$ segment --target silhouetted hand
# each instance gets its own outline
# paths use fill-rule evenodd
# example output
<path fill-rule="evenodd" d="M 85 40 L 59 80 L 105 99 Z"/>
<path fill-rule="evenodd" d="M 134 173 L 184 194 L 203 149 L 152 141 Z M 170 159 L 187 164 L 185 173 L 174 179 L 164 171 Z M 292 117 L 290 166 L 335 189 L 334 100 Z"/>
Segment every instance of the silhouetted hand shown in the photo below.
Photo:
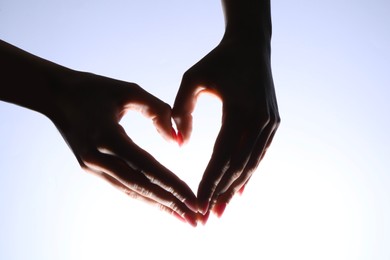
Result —
<path fill-rule="evenodd" d="M 126 134 L 119 121 L 128 109 L 135 109 L 152 120 L 159 133 L 166 139 L 175 141 L 175 136 L 172 132 L 171 117 L 171 110 L 170 106 L 148 93 L 137 85 L 92 74 L 78 72 L 61 82 L 60 92 L 55 95 L 56 113 L 51 113 L 49 117 L 55 124 L 73 151 L 82 168 L 99 176 L 134 198 L 140 199 L 157 205 L 163 210 L 171 213 L 195 226 L 196 224 L 196 198 L 188 186 L 175 175 L 157 161 L 149 154 L 136 145 Z"/>
<path fill-rule="evenodd" d="M 33 55 L 12 45 L 0 40 L 0 64 L 2 68 L 0 95 L 0 100 L 16 104 L 39 112 L 47 116 L 57 127 L 72 150 L 81 166 L 86 170 L 101 177 L 116 187 L 133 197 L 156 205 L 162 209 L 195 226 L 197 215 L 197 204 L 196 197 L 188 186 L 175 175 L 159 163 L 149 154 L 136 145 L 127 135 L 119 123 L 120 119 L 128 109 L 136 109 L 148 118 L 152 119 L 159 133 L 167 140 L 175 140 L 176 136 L 171 124 L 171 107 L 150 94 L 135 84 L 125 82 L 83 72 L 75 71 Z"/>
<path fill-rule="evenodd" d="M 204 214 L 214 207 L 214 211 L 220 216 L 228 203 L 236 192 L 243 188 L 260 162 L 270 144 L 280 121 L 270 65 L 270 52 L 268 46 L 254 42 L 232 37 L 225 37 L 218 46 L 185 73 L 173 107 L 173 116 L 184 143 L 190 139 L 192 128 L 192 115 L 198 95 L 204 92 L 209 92 L 214 94 L 222 100 L 223 104 L 222 126 L 216 140 L 213 152 L 198 189 L 198 200 L 200 211 Z"/>
<path fill-rule="evenodd" d="M 160 208 L 195 226 L 197 222 L 197 200 L 190 187 L 133 142 L 119 123 L 120 119 L 128 109 L 135 109 L 152 120 L 159 133 L 166 139 L 176 141 L 176 134 L 171 125 L 171 107 L 135 84 L 112 79 L 105 77 L 83 72 L 75 71 L 33 55 L 7 43 L 0 40 L 0 64 L 3 70 L 2 76 L 0 80 L 0 100 L 16 104 L 39 112 L 47 116 L 57 127 L 75 155 L 82 168 L 101 177 L 130 196 L 156 205 Z"/>

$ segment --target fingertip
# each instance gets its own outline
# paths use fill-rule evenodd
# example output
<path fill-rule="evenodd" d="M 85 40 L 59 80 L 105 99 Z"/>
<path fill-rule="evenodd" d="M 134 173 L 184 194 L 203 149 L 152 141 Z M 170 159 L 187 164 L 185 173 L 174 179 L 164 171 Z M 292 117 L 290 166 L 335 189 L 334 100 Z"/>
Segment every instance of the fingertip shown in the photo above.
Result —
<path fill-rule="evenodd" d="M 200 214 L 199 212 L 198 217 L 198 219 L 202 225 L 206 225 L 206 224 L 208 220 L 210 215 L 210 210 L 209 212 L 208 210 L 206 214 Z"/>
<path fill-rule="evenodd" d="M 184 143 L 184 139 L 182 134 L 180 131 L 176 132 L 176 131 L 172 126 L 171 133 L 171 140 L 175 142 L 181 147 Z"/>
<path fill-rule="evenodd" d="M 192 200 L 187 199 L 182 202 L 191 210 L 196 213 L 198 212 L 198 207 L 199 209 L 197 202 Z"/>
<path fill-rule="evenodd" d="M 176 133 L 172 127 L 160 127 L 156 125 L 156 129 L 158 133 L 162 136 L 162 138 L 168 142 L 177 142 L 176 139 L 177 141 Z M 168 130 L 169 129 L 171 130 Z"/>
<path fill-rule="evenodd" d="M 226 208 L 227 204 L 228 203 L 222 202 L 224 203 L 219 203 L 214 206 L 213 208 L 213 212 L 216 214 L 218 218 L 222 217 L 223 214 Z"/>
<path fill-rule="evenodd" d="M 204 215 L 207 213 L 209 208 L 210 203 L 207 199 L 207 201 L 200 202 L 199 205 L 199 212 Z"/>
<path fill-rule="evenodd" d="M 239 190 L 238 193 L 240 195 L 242 195 L 245 189 L 246 185 L 245 183 Z"/>
<path fill-rule="evenodd" d="M 198 93 L 200 88 L 196 86 L 198 85 L 190 79 L 191 77 L 186 73 L 187 76 L 183 76 L 183 79 L 175 100 L 172 110 L 172 117 L 176 125 L 179 134 L 178 137 L 178 142 L 180 146 L 181 146 L 188 142 L 190 138 L 192 130 L 192 114 L 195 108 L 197 100 Z"/>
<path fill-rule="evenodd" d="M 173 112 L 173 119 L 175 123 L 177 130 L 176 142 L 181 146 L 182 146 L 189 141 L 191 135 L 192 129 L 192 116 L 191 114 L 179 115 L 175 115 Z"/>
<path fill-rule="evenodd" d="M 206 188 L 209 186 L 207 186 L 203 175 L 203 179 L 200 182 L 198 189 L 197 196 L 198 200 L 198 204 L 199 212 L 203 214 L 204 216 L 211 207 L 211 194 L 209 188 Z"/>
<path fill-rule="evenodd" d="M 179 131 L 176 136 L 176 140 L 180 147 L 183 145 L 184 141 L 182 133 Z"/>
<path fill-rule="evenodd" d="M 163 108 L 157 109 L 155 108 L 152 113 L 151 111 L 151 117 L 153 121 L 153 123 L 158 132 L 165 140 L 170 141 L 176 141 L 176 132 L 172 124 L 172 117 L 171 119 L 172 113 L 170 108 L 168 105 Z"/>
<path fill-rule="evenodd" d="M 198 219 L 196 215 L 194 214 L 189 214 L 185 213 L 184 215 L 184 219 L 191 225 L 194 227 L 196 227 L 198 223 Z"/>
<path fill-rule="evenodd" d="M 177 135 L 175 130 L 172 126 L 171 131 L 171 136 L 173 140 L 177 140 Z"/>

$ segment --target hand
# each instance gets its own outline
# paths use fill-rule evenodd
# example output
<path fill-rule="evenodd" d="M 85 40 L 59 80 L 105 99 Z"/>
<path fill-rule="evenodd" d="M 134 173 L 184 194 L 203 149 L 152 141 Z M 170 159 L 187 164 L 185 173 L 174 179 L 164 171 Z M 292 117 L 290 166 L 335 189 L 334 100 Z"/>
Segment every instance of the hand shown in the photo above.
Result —
<path fill-rule="evenodd" d="M 120 81 L 92 74 L 76 72 L 62 81 L 54 100 L 55 108 L 48 116 L 55 124 L 71 148 L 82 168 L 101 177 L 105 180 L 134 198 L 140 199 L 156 205 L 160 208 L 191 224 L 196 226 L 196 197 L 188 186 L 175 175 L 157 161 L 149 154 L 136 145 L 127 135 L 124 130 L 118 122 L 128 109 L 136 109 L 152 120 L 159 133 L 167 140 L 175 140 L 172 131 L 170 106 L 150 94 L 135 84 Z"/>
<path fill-rule="evenodd" d="M 266 152 L 278 127 L 280 121 L 270 65 L 270 50 L 265 46 L 249 41 L 244 41 L 240 39 L 224 38 L 219 45 L 184 74 L 173 108 L 173 117 L 184 143 L 190 139 L 192 128 L 192 114 L 198 96 L 203 92 L 209 92 L 214 94 L 222 100 L 223 104 L 222 125 L 216 141 L 212 155 L 199 186 L 197 195 L 201 214 L 206 214 L 212 208 L 220 217 L 228 203 L 236 192 L 243 189 Z"/>

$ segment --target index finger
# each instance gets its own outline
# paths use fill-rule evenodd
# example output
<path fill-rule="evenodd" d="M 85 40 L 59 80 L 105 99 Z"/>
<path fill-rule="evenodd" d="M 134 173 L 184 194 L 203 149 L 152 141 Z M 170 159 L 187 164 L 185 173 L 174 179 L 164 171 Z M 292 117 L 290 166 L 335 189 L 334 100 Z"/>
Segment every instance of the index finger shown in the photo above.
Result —
<path fill-rule="evenodd" d="M 106 180 L 123 190 L 125 186 L 125 192 L 135 198 L 142 199 L 147 202 L 158 205 L 160 209 L 173 213 L 175 212 L 184 219 L 194 226 L 197 226 L 197 218 L 196 213 L 188 208 L 183 201 L 181 201 L 173 194 L 165 189 L 149 180 L 144 174 L 143 171 L 139 171 L 134 169 L 122 159 L 114 155 L 106 154 L 96 151 L 86 156 L 86 162 L 89 168 L 95 171 L 103 172 L 107 176 L 112 176 Z"/>
<path fill-rule="evenodd" d="M 180 142 L 185 143 L 189 140 L 191 135 L 192 129 L 192 114 L 195 108 L 196 103 L 199 95 L 205 87 L 201 87 L 201 83 L 194 79 L 194 77 L 187 71 L 183 76 L 172 110 L 172 116 L 174 120 L 178 130 L 181 136 L 179 138 L 181 139 Z"/>
<path fill-rule="evenodd" d="M 240 117 L 239 113 L 233 110 L 234 111 L 224 112 L 224 119 L 219 133 L 214 146 L 213 152 L 198 188 L 198 197 L 200 212 L 204 214 L 208 210 L 211 198 L 220 180 L 229 168 L 232 155 L 236 150 L 241 140 L 242 125 L 240 123 Z"/>
<path fill-rule="evenodd" d="M 168 169 L 157 161 L 154 157 L 132 142 L 132 141 L 127 135 L 122 127 L 118 124 L 118 131 L 110 135 L 109 142 L 106 147 L 109 151 L 128 163 L 131 168 L 138 171 L 142 171 L 151 182 L 163 188 L 167 191 L 171 193 L 181 201 L 187 205 L 192 211 L 197 212 L 197 201 L 196 197 L 188 185 Z"/>

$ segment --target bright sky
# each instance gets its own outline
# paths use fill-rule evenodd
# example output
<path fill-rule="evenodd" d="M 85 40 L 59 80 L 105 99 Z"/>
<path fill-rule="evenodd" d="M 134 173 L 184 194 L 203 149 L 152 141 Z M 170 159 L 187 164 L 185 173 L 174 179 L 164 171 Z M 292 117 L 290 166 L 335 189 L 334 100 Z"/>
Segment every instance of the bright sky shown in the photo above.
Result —
<path fill-rule="evenodd" d="M 84 173 L 79 167 L 73 155 L 51 122 L 37 113 L 0 101 L 0 259 L 197 259 L 205 256 L 209 259 L 344 259 L 390 259 L 390 177 L 389 172 L 390 136 L 389 114 L 390 58 L 389 2 L 382 0 L 366 1 L 360 0 L 296 1 L 272 1 L 273 31 L 273 70 L 282 120 L 281 126 L 267 155 L 241 197 L 234 198 L 221 219 L 212 216 L 207 226 L 194 229 L 151 207 L 130 199 L 102 181 Z M 0 38 L 35 54 L 66 66 L 137 83 L 172 105 L 183 73 L 217 44 L 223 33 L 223 16 L 219 0 L 180 1 L 76 0 L 65 1 L 53 0 L 1 0 L 0 5 Z M 132 138 L 189 183 L 195 191 L 208 160 L 220 120 L 220 103 L 210 97 L 200 99 L 195 115 L 194 135 L 190 144 L 182 149 L 161 140 L 150 122 L 132 112 L 124 118 L 123 124 Z"/>

